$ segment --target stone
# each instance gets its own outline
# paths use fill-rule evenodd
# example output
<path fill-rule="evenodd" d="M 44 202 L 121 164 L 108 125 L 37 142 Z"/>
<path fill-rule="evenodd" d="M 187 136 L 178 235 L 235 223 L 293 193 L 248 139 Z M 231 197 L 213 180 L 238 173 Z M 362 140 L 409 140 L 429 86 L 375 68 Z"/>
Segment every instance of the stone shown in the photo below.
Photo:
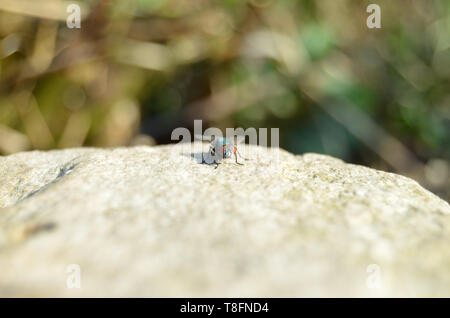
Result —
<path fill-rule="evenodd" d="M 47 297 L 113 296 L 162 297 L 301 297 L 320 296 L 361 297 L 450 296 L 450 205 L 406 177 L 344 162 L 328 156 L 315 154 L 294 155 L 282 150 L 276 151 L 256 146 L 240 146 L 242 154 L 249 159 L 241 167 L 229 158 L 216 169 L 211 165 L 201 163 L 201 154 L 208 151 L 208 144 L 195 143 L 191 152 L 190 144 L 106 149 L 85 148 L 64 150 L 23 152 L 0 158 L 0 296 Z"/>

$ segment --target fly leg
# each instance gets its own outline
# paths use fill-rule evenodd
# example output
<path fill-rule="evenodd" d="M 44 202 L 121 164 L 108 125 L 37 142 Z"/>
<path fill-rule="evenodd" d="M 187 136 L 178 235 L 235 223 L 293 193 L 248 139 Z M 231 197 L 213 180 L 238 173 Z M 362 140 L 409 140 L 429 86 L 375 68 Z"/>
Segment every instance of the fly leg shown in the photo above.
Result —
<path fill-rule="evenodd" d="M 235 154 L 235 160 L 236 164 L 243 165 L 245 164 L 238 162 L 238 157 L 236 153 Z"/>
<path fill-rule="evenodd" d="M 241 155 L 237 148 L 235 148 L 235 153 L 236 163 L 243 165 L 243 164 L 238 162 L 237 159 L 237 158 L 239 154 L 239 157 L 245 160 L 250 160 L 246 158 Z"/>

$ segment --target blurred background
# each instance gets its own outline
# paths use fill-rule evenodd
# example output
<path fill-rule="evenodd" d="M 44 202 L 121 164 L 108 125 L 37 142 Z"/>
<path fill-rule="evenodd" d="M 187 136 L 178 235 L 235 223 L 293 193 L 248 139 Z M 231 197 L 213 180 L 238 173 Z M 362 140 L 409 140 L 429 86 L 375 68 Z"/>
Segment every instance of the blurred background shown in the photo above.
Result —
<path fill-rule="evenodd" d="M 256 127 L 280 127 L 280 147 L 294 153 L 314 152 L 332 155 L 347 161 L 409 176 L 446 200 L 450 201 L 450 0 L 361 1 L 343 0 L 298 1 L 278 0 L 130 0 L 124 1 L 0 0 L 0 155 L 36 149 L 42 150 L 86 146 L 100 147 L 169 144 L 172 130 L 178 127 L 193 128 L 193 119 L 203 119 L 203 127 Z M 381 29 L 369 29 L 366 25 L 367 7 L 371 2 L 381 6 Z M 81 29 L 66 27 L 67 6 L 73 3 L 81 6 Z"/>

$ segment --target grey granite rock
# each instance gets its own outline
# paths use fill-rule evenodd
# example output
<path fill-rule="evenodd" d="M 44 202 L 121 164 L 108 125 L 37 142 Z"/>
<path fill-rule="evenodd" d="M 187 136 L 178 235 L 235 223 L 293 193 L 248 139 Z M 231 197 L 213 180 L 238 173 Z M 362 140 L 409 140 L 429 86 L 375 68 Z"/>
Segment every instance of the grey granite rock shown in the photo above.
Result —
<path fill-rule="evenodd" d="M 242 167 L 229 159 L 218 167 L 200 163 L 199 150 L 191 151 L 187 145 L 168 146 L 107 149 L 73 149 L 58 151 L 21 153 L 0 158 L 0 296 L 236 296 L 450 296 L 450 208 L 448 204 L 406 177 L 346 163 L 324 155 L 310 154 L 295 156 L 281 150 L 278 154 L 253 145 L 242 148 L 249 160 Z M 72 264 L 80 268 L 80 288 L 69 288 L 77 277 Z M 196 144 L 197 148 L 207 149 L 207 145 Z"/>

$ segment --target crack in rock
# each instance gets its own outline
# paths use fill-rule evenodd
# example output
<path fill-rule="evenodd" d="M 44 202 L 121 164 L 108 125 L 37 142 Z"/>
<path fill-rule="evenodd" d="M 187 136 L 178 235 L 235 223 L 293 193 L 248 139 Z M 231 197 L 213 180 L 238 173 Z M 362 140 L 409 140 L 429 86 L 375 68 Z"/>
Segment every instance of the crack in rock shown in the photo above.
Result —
<path fill-rule="evenodd" d="M 72 161 L 62 166 L 64 167 L 60 167 L 60 170 L 57 176 L 51 181 L 37 189 L 27 194 L 21 198 L 16 201 L 12 206 L 13 206 L 36 195 L 37 194 L 42 192 L 46 190 L 51 186 L 57 183 L 64 177 L 69 174 L 73 172 L 78 163 L 73 163 L 73 161 Z"/>

